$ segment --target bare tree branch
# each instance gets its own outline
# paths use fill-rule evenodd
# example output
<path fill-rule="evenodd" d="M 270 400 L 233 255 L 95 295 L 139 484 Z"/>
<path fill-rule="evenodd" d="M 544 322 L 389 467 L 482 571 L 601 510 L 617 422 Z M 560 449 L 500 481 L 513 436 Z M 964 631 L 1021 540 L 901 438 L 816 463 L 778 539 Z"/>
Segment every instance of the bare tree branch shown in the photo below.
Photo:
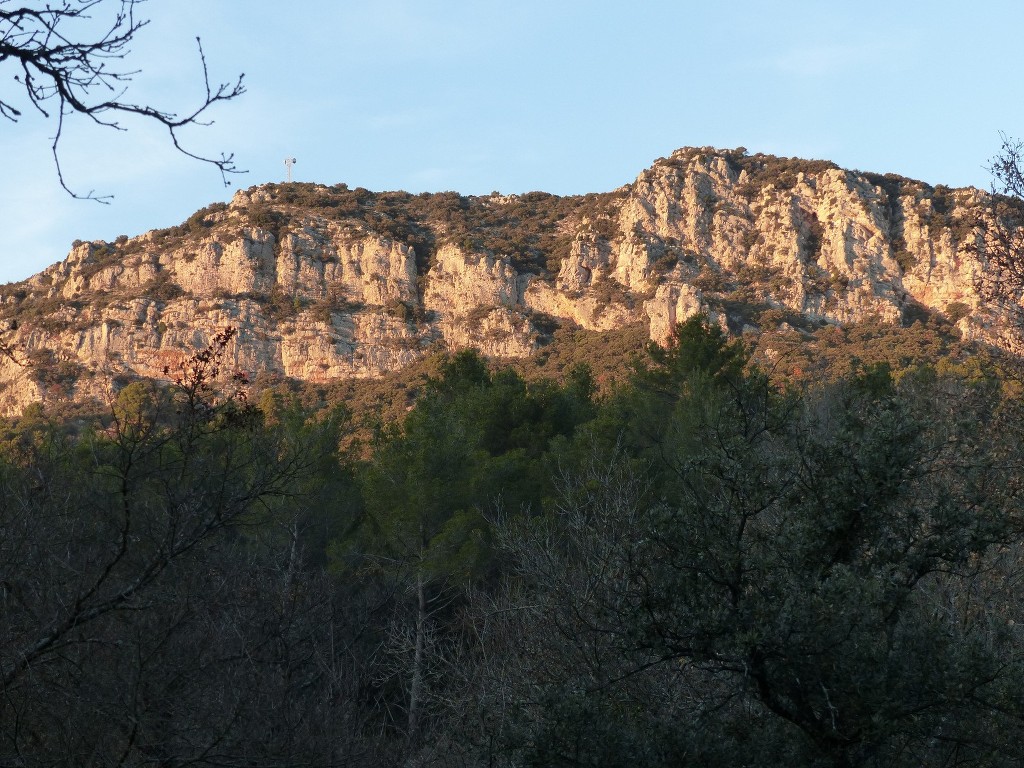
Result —
<path fill-rule="evenodd" d="M 130 53 L 130 45 L 138 32 L 150 22 L 136 16 L 136 6 L 145 0 L 66 0 L 43 8 L 11 7 L 11 0 L 0 0 L 0 65 L 9 62 L 19 71 L 13 79 L 23 87 L 18 91 L 40 115 L 57 123 L 51 146 L 60 185 L 73 197 L 107 203 L 111 196 L 97 196 L 93 190 L 84 195 L 73 190 L 66 181 L 60 161 L 60 144 L 65 128 L 65 117 L 76 113 L 87 116 L 96 124 L 125 131 L 116 118 L 121 115 L 135 115 L 152 120 L 166 127 L 174 147 L 185 156 L 216 166 L 225 185 L 229 185 L 228 174 L 244 173 L 235 164 L 233 154 L 221 154 L 219 158 L 193 152 L 183 145 L 178 132 L 187 125 L 210 126 L 207 114 L 214 105 L 237 98 L 245 92 L 242 74 L 233 82 L 211 84 L 206 57 L 198 36 L 197 45 L 203 73 L 203 96 L 198 106 L 182 114 L 127 100 L 128 87 L 139 71 L 120 67 Z M 16 123 L 24 114 L 13 98 L 0 95 L 0 117 Z M 96 33 L 92 14 L 114 8 L 112 16 Z"/>
<path fill-rule="evenodd" d="M 986 265 L 986 270 L 979 279 L 977 287 L 983 297 L 999 305 L 1019 322 L 1022 314 L 1021 298 L 1024 293 L 1024 206 L 1024 167 L 1021 162 L 1024 155 L 1024 143 L 1001 133 L 1002 146 L 1000 151 L 990 162 L 988 169 L 993 176 L 992 192 L 982 221 L 981 234 L 976 246 Z"/>

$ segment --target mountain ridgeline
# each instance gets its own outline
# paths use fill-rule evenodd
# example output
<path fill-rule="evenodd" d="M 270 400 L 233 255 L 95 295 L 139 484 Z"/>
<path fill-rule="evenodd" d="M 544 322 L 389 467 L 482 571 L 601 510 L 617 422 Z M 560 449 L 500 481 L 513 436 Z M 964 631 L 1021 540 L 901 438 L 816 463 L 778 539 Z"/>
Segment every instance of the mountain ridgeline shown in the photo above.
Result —
<path fill-rule="evenodd" d="M 76 242 L 67 258 L 25 281 L 0 288 L 0 339 L 11 354 L 0 360 L 0 411 L 13 415 L 33 401 L 108 399 L 134 377 L 160 378 L 227 326 L 238 329 L 227 353 L 232 370 L 317 382 L 378 376 L 402 369 L 436 349 L 474 347 L 490 357 L 527 358 L 543 352 L 561 328 L 603 332 L 641 326 L 652 340 L 664 341 L 675 324 L 701 310 L 731 333 L 770 331 L 780 338 L 866 320 L 896 325 L 932 318 L 956 327 L 962 339 L 1014 346 L 1004 316 L 984 302 L 976 289 L 984 267 L 978 243 L 988 195 L 976 189 L 951 189 L 902 178 L 843 170 L 830 163 L 689 147 L 656 162 L 633 182 L 611 192 L 562 197 L 539 192 L 517 195 L 463 196 L 453 192 L 413 194 L 296 183 L 260 185 L 199 211 L 179 226 L 106 242 Z"/>

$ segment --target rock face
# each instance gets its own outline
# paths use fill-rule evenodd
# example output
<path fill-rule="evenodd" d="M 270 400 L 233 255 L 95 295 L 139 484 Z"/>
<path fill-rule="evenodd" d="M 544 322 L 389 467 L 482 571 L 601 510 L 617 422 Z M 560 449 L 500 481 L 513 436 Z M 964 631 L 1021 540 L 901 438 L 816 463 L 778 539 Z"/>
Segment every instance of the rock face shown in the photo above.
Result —
<path fill-rule="evenodd" d="M 229 351 L 235 369 L 313 380 L 374 376 L 406 365 L 434 347 L 475 346 L 489 356 L 527 356 L 541 347 L 558 324 L 603 331 L 644 320 L 654 340 L 665 340 L 673 324 L 701 310 L 735 331 L 791 324 L 837 324 L 870 317 L 896 323 L 927 313 L 945 314 L 966 337 L 1011 344 L 994 329 L 1006 326 L 996 312 L 985 307 L 975 288 L 982 271 L 978 244 L 986 194 L 974 189 L 945 189 L 902 178 L 850 172 L 821 161 L 801 161 L 706 148 L 680 150 L 642 173 L 634 183 L 611 193 L 563 198 L 536 193 L 520 196 L 413 195 L 298 184 L 266 185 L 237 193 L 231 204 L 204 208 L 181 226 L 111 243 L 77 243 L 65 260 L 20 284 L 0 288 L 0 328 L 8 355 L 0 358 L 0 411 L 11 414 L 40 399 L 107 397 L 132 376 L 161 377 L 226 325 L 239 330 Z"/>

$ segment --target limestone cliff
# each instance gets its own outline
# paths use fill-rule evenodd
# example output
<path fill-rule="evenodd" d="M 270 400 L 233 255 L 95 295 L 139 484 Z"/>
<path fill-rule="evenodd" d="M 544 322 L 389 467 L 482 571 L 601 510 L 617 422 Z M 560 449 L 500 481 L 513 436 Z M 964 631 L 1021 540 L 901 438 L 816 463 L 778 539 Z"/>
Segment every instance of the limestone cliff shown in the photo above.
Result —
<path fill-rule="evenodd" d="M 38 399 L 104 397 L 133 376 L 158 377 L 226 325 L 239 329 L 230 351 L 234 368 L 254 374 L 263 371 L 308 380 L 373 376 L 404 366 L 432 348 L 474 346 L 491 356 L 528 356 L 545 344 L 553 327 L 568 324 L 602 331 L 643 320 L 656 340 L 664 339 L 673 324 L 702 309 L 733 330 L 843 323 L 868 317 L 896 323 L 928 312 L 947 315 L 965 336 L 1009 345 L 998 314 L 984 306 L 975 288 L 982 266 L 977 245 L 986 194 L 974 189 L 944 189 L 897 177 L 850 172 L 821 161 L 803 161 L 704 148 L 678 150 L 617 191 L 569 198 L 535 193 L 518 196 L 414 195 L 299 184 L 265 185 L 237 193 L 230 205 L 211 205 L 179 227 L 112 242 L 77 243 L 65 260 L 20 284 L 0 288 L 1 341 L 10 353 L 0 359 L 0 411 L 11 413 Z"/>

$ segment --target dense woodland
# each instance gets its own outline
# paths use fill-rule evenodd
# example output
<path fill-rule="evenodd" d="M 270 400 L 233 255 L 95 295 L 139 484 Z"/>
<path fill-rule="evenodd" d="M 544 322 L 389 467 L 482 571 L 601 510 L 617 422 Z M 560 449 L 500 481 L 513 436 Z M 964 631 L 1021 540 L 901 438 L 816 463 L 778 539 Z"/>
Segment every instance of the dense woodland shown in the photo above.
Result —
<path fill-rule="evenodd" d="M 443 357 L 403 417 L 359 426 L 344 406 L 311 408 L 283 387 L 248 393 L 245 383 L 217 374 L 225 334 L 170 375 L 174 385 L 130 384 L 102 417 L 57 420 L 36 407 L 4 425 L 0 471 L 0 666 L 0 764 L 16 766 L 636 766 L 900 766 L 1019 765 L 1024 751 L 1024 608 L 1021 598 L 1024 420 L 1014 371 L 977 362 L 855 362 L 841 375 L 783 384 L 751 359 L 750 350 L 698 317 L 680 326 L 669 349 L 651 346 L 622 383 L 600 391 L 586 366 L 573 366 L 558 380 L 488 365 L 472 351 Z"/>

